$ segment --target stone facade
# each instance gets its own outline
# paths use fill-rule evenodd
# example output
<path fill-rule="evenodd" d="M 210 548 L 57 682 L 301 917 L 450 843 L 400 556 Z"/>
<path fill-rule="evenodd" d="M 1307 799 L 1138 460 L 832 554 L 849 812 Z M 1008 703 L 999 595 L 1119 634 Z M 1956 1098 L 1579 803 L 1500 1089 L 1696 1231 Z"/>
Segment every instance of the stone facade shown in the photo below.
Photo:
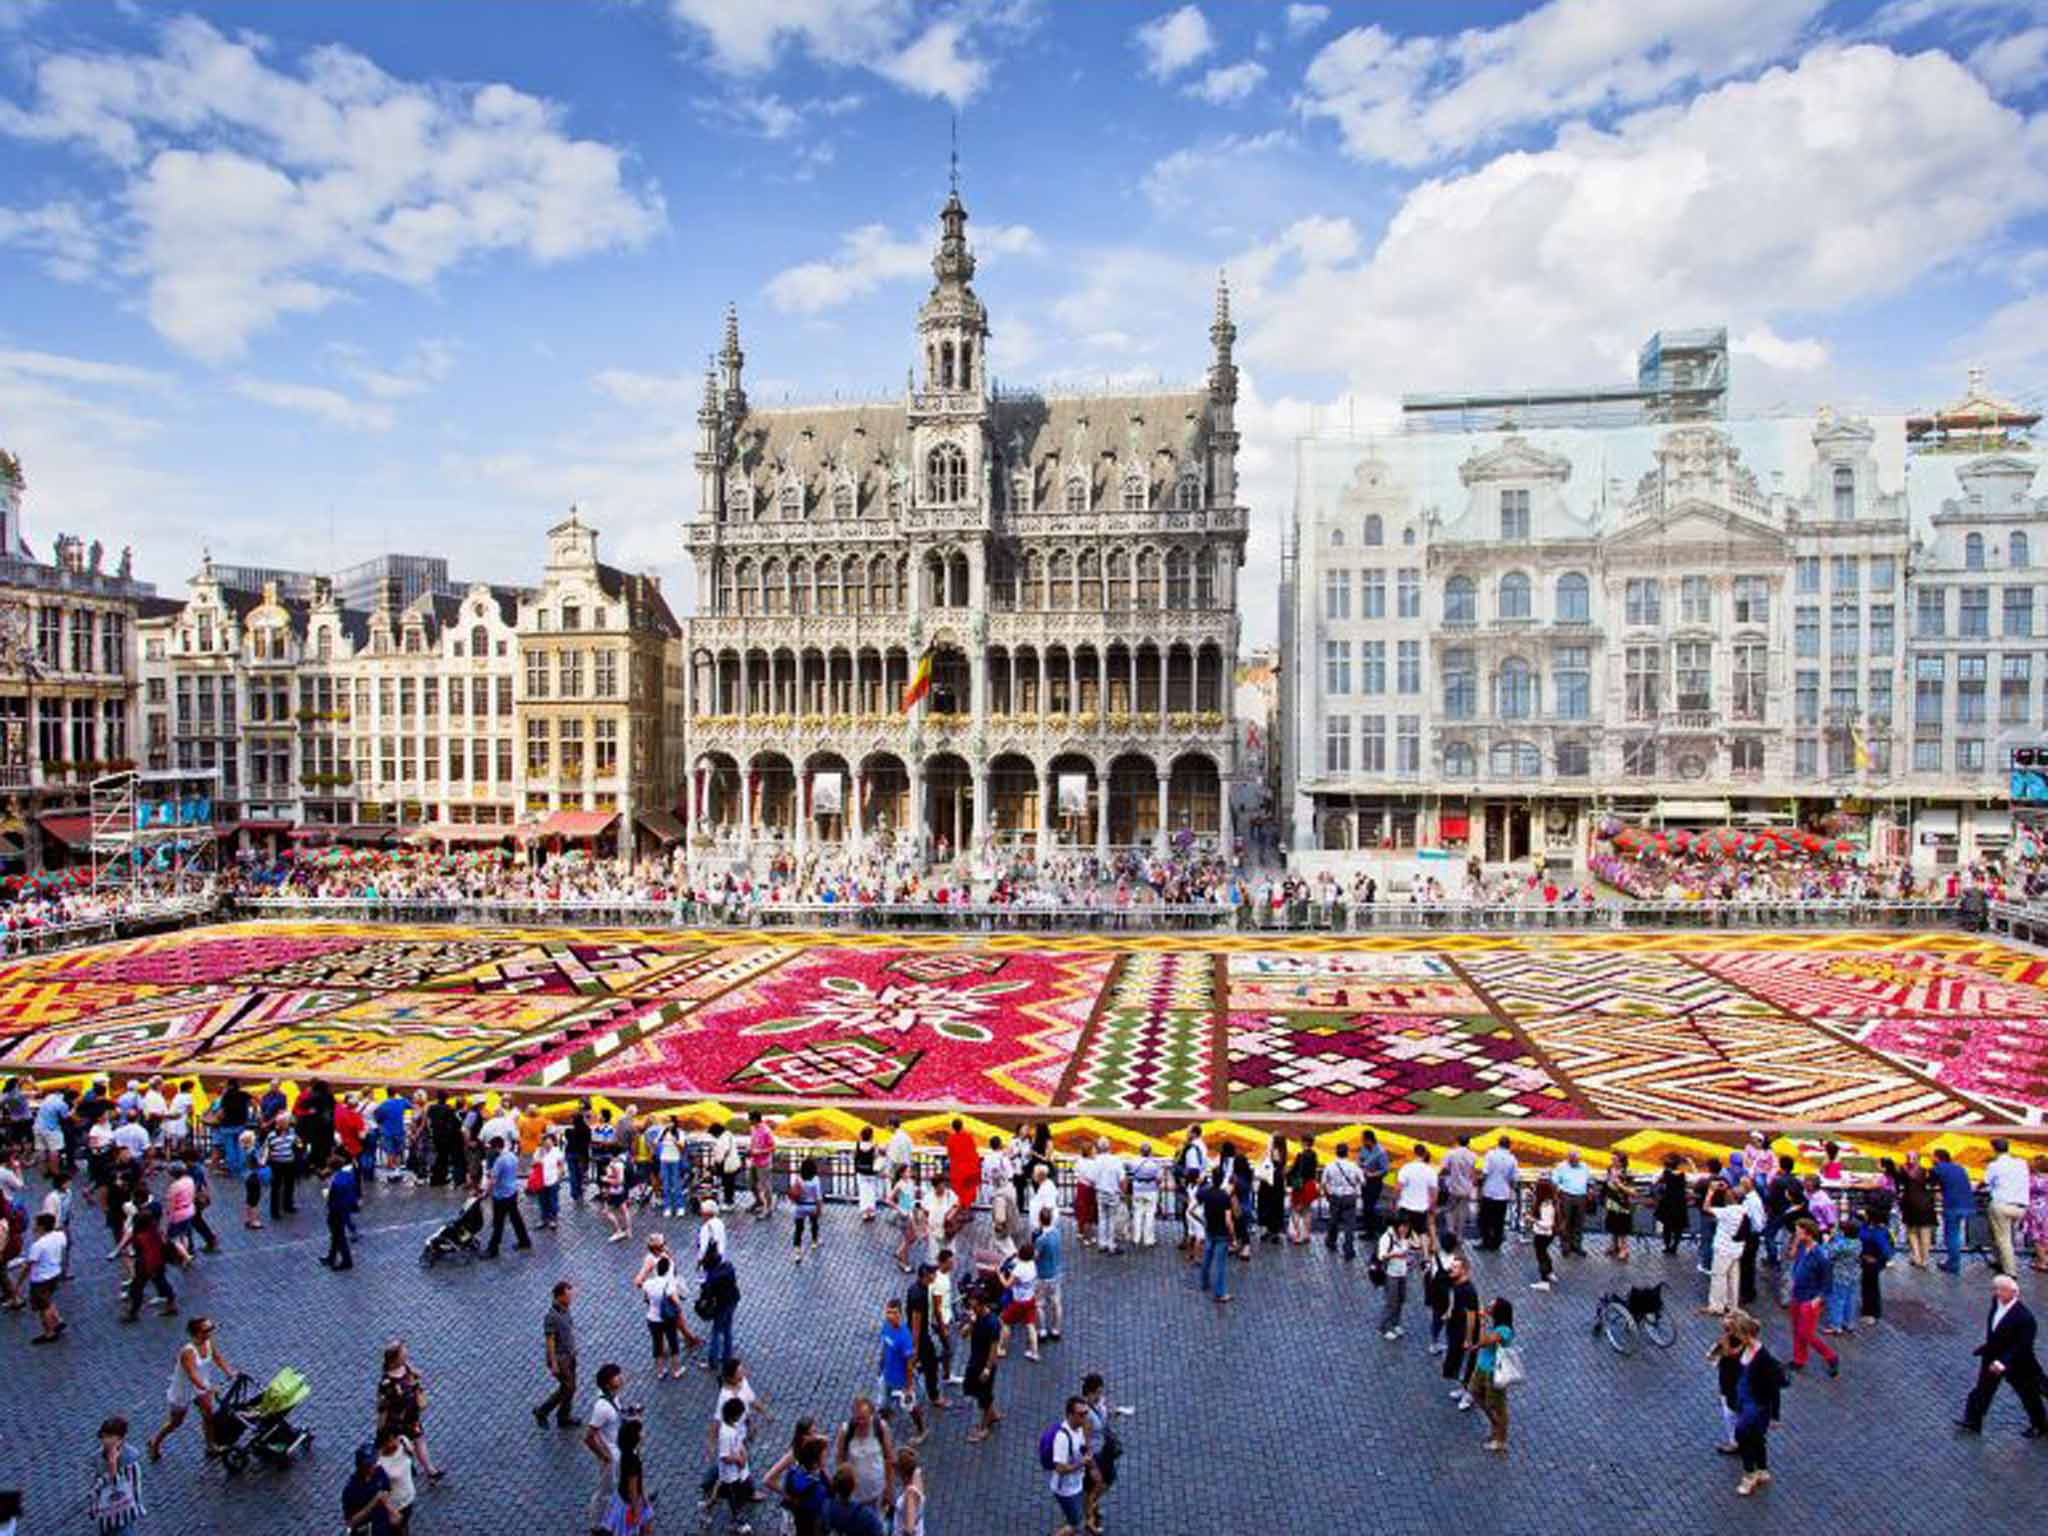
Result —
<path fill-rule="evenodd" d="M 1237 496 L 1236 374 L 1227 289 L 1219 286 L 1210 334 L 1214 360 L 1204 387 L 1174 392 L 1065 396 L 990 392 L 987 313 L 973 287 L 966 211 L 955 192 L 942 209 L 932 288 L 917 317 L 918 372 L 900 403 L 758 409 L 747 401 L 736 317 L 730 315 L 699 415 L 699 507 L 684 536 L 697 573 L 697 615 L 686 624 L 688 748 L 693 846 L 743 859 L 774 849 L 883 847 L 932 857 L 998 846 L 1094 850 L 1221 844 L 1232 836 L 1228 788 L 1237 774 L 1232 697 L 1246 513 Z M 926 657 L 931 689 L 908 708 L 902 701 Z"/>

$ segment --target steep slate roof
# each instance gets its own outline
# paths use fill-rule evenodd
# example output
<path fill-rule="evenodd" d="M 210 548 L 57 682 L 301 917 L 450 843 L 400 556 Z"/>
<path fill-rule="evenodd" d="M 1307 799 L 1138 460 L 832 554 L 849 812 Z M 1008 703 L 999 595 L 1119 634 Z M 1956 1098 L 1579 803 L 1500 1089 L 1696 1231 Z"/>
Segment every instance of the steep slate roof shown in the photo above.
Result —
<path fill-rule="evenodd" d="M 1087 469 L 1094 498 L 1109 494 L 1119 462 L 1134 453 L 1144 459 L 1155 494 L 1176 479 L 1184 463 L 1195 468 L 1207 448 L 1209 395 L 1202 388 L 1143 393 L 1055 396 L 1010 393 L 990 401 L 990 428 L 1000 483 L 1021 464 L 1033 469 L 1036 504 L 1052 505 L 1077 462 Z M 805 486 L 807 509 L 829 509 L 831 494 L 844 471 L 855 474 L 861 514 L 885 505 L 888 483 L 893 473 L 913 474 L 906 405 L 873 403 L 850 405 L 794 405 L 749 410 L 736 429 L 735 444 L 758 509 L 765 508 L 793 472 Z"/>
<path fill-rule="evenodd" d="M 596 566 L 600 589 L 609 599 L 626 601 L 629 606 L 629 623 L 634 628 L 648 622 L 670 636 L 680 636 L 681 629 L 658 586 L 652 579 L 601 562 Z M 638 607 L 639 617 L 630 617 L 630 610 Z"/>

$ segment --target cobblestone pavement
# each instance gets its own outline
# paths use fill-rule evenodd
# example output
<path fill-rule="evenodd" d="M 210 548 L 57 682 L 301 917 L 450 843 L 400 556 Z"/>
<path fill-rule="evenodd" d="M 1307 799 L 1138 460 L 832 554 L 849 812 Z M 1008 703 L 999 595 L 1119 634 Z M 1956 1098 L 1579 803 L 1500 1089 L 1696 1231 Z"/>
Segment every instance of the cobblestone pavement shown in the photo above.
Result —
<path fill-rule="evenodd" d="M 1012 1356 L 998 1379 L 1007 1422 L 987 1446 L 965 1445 L 966 1414 L 944 1415 L 926 1448 L 933 1536 L 1047 1532 L 1056 1524 L 1035 1444 L 1085 1370 L 1100 1369 L 1137 1414 L 1118 1423 L 1127 1449 L 1108 1527 L 1149 1536 L 1246 1532 L 1581 1533 L 1766 1530 L 1794 1522 L 1862 1533 L 2038 1530 L 2048 1450 L 2020 1438 L 2021 1413 L 2007 1393 L 1980 1440 L 1950 1427 L 1970 1382 L 1987 1272 L 1974 1263 L 1961 1281 L 1896 1265 L 1887 1280 L 1890 1321 L 1847 1344 L 1841 1381 L 1812 1372 L 1791 1390 L 1772 1452 L 1777 1484 L 1754 1500 L 1735 1497 L 1736 1468 L 1710 1451 L 1719 1427 L 1690 1251 L 1668 1261 L 1653 1246 L 1628 1268 L 1632 1279 L 1671 1277 L 1682 1318 L 1677 1347 L 1622 1359 L 1588 1335 L 1593 1296 L 1624 1276 L 1603 1257 L 1565 1260 L 1558 1292 L 1532 1294 L 1526 1249 L 1483 1261 L 1482 1293 L 1505 1287 L 1516 1303 L 1532 1379 L 1514 1392 L 1513 1450 L 1504 1460 L 1481 1452 L 1482 1423 L 1448 1404 L 1412 1297 L 1408 1337 L 1386 1343 L 1371 1326 L 1380 1302 L 1364 1271 L 1314 1251 L 1262 1249 L 1250 1267 L 1233 1266 L 1234 1304 L 1219 1308 L 1190 1289 L 1190 1270 L 1169 1250 L 1108 1257 L 1080 1250 L 1068 1282 L 1068 1332 L 1034 1365 Z M 310 1460 L 231 1478 L 201 1458 L 190 1424 L 146 1476 L 150 1532 L 332 1533 L 351 1450 L 368 1428 L 380 1348 L 402 1334 L 429 1383 L 428 1440 L 452 1475 L 420 1496 L 418 1533 L 578 1533 L 593 1472 L 574 1432 L 536 1429 L 526 1410 L 541 1394 L 539 1323 L 553 1279 L 575 1279 L 585 1381 L 606 1358 L 627 1365 L 630 1398 L 648 1405 L 650 1485 L 662 1498 L 662 1531 L 688 1530 L 712 1393 L 709 1377 L 652 1383 L 639 1299 L 626 1290 L 641 1244 L 607 1244 L 595 1213 L 569 1208 L 561 1231 L 490 1264 L 422 1271 L 417 1250 L 447 1204 L 442 1192 L 382 1190 L 368 1204 L 354 1273 L 321 1269 L 322 1221 L 310 1205 L 281 1227 L 246 1234 L 224 1210 L 225 1251 L 178 1279 L 185 1311 L 212 1313 L 230 1359 L 260 1378 L 289 1363 L 307 1374 L 313 1393 L 298 1419 L 318 1433 Z M 71 1331 L 59 1347 L 29 1348 L 26 1320 L 9 1313 L 0 1340 L 6 1387 L 0 1485 L 27 1487 L 26 1533 L 80 1531 L 94 1426 L 109 1412 L 127 1415 L 138 1440 L 157 1424 L 183 1320 L 118 1325 L 103 1236 L 90 1222 L 80 1229 L 79 1277 L 61 1294 Z M 742 1290 L 736 1340 L 776 1411 L 758 1466 L 764 1471 L 800 1412 L 836 1418 L 874 1381 L 881 1299 L 902 1289 L 882 1228 L 833 1206 L 819 1260 L 793 1267 L 785 1223 L 732 1222 Z M 1787 1322 L 1765 1301 L 1772 1344 L 1789 1353 Z M 2027 1299 L 2048 1310 L 2048 1286 L 2029 1274 Z M 664 1225 L 687 1242 L 694 1221 Z"/>

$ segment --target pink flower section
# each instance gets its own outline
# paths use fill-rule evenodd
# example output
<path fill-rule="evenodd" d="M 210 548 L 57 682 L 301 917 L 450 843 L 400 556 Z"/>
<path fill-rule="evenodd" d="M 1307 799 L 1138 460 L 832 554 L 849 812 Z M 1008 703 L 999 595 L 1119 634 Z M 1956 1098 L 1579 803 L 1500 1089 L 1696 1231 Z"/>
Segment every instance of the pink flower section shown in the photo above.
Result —
<path fill-rule="evenodd" d="M 2048 1027 L 2038 1018 L 1998 1017 L 1921 1018 L 1877 1019 L 1856 1034 L 1862 1044 L 1914 1066 L 1951 1089 L 2031 1109 L 2037 1119 L 2048 1110 Z"/>

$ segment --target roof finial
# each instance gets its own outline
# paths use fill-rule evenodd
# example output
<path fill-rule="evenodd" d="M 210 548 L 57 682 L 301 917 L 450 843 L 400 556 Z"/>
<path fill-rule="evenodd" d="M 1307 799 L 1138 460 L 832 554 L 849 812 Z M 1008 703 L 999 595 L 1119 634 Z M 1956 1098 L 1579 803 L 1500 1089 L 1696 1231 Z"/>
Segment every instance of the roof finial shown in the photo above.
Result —
<path fill-rule="evenodd" d="M 958 126 L 957 110 L 950 117 L 951 145 L 949 161 L 949 192 L 957 198 L 959 185 Z"/>
<path fill-rule="evenodd" d="M 1227 269 L 1219 269 L 1218 279 L 1215 296 L 1215 309 L 1214 318 L 1220 324 L 1227 324 L 1230 318 L 1229 293 L 1227 278 Z"/>

